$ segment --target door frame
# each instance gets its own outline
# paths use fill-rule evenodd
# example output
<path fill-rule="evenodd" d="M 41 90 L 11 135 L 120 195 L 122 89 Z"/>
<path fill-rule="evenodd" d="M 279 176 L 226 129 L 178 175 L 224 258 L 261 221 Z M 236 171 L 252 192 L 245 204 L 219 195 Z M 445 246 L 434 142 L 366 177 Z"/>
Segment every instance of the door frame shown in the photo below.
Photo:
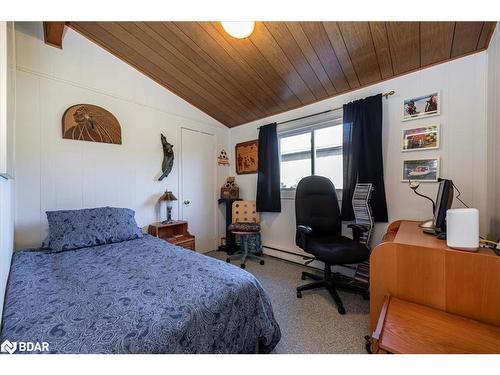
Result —
<path fill-rule="evenodd" d="M 185 130 L 199 133 L 210 136 L 212 137 L 213 153 L 212 157 L 214 162 L 213 164 L 214 188 L 212 200 L 213 204 L 213 222 L 214 238 L 213 249 L 206 250 L 206 252 L 212 251 L 217 249 L 219 229 L 218 224 L 217 209 L 218 205 L 217 200 L 217 191 L 218 177 L 216 160 L 217 156 L 216 139 L 216 134 L 191 128 L 187 126 L 181 126 L 179 130 L 180 136 L 180 161 L 179 172 L 178 189 L 180 197 L 178 210 L 180 219 L 185 220 L 184 214 L 185 214 L 183 201 L 185 200 L 183 182 L 184 175 L 183 144 L 183 131 Z"/>

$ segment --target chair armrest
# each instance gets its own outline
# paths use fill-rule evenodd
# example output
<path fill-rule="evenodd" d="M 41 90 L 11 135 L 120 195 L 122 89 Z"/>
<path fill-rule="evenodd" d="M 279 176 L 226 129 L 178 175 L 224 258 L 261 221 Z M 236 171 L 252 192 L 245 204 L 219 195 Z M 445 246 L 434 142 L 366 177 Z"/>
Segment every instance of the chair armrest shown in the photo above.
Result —
<path fill-rule="evenodd" d="M 349 224 L 347 227 L 352 229 L 353 233 L 353 239 L 356 241 L 360 241 L 361 237 L 362 234 L 369 231 L 369 227 L 359 224 Z"/>
<path fill-rule="evenodd" d="M 302 233 L 307 235 L 311 233 L 312 233 L 312 228 L 310 226 L 302 225 L 298 225 L 297 228 L 298 231 Z"/>
<path fill-rule="evenodd" d="M 307 250 L 307 239 L 308 235 L 312 233 L 313 229 L 309 226 L 303 225 L 299 225 L 297 226 L 296 245 L 298 246 L 304 250 Z"/>

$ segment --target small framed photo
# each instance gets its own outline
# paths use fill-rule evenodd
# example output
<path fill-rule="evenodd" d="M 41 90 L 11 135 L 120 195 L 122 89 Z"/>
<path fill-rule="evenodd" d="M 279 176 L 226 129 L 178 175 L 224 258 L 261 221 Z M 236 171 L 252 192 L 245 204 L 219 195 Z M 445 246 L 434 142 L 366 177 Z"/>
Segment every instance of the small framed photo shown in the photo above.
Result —
<path fill-rule="evenodd" d="M 236 144 L 235 148 L 236 162 L 236 174 L 248 174 L 257 173 L 258 169 L 258 140 L 253 140 L 245 142 Z"/>
<path fill-rule="evenodd" d="M 406 121 L 426 117 L 435 116 L 440 114 L 440 92 L 435 92 L 433 93 L 413 98 L 409 98 L 404 100 L 403 105 L 403 121 Z"/>
<path fill-rule="evenodd" d="M 428 159 L 420 159 L 404 160 L 403 163 L 402 173 L 403 175 L 402 181 L 405 182 L 411 181 L 428 182 L 437 182 L 439 175 L 439 158 L 430 158 Z"/>
<path fill-rule="evenodd" d="M 414 128 L 402 130 L 402 151 L 414 151 L 421 150 L 438 149 L 440 140 L 440 126 L 437 124 L 423 127 Z"/>

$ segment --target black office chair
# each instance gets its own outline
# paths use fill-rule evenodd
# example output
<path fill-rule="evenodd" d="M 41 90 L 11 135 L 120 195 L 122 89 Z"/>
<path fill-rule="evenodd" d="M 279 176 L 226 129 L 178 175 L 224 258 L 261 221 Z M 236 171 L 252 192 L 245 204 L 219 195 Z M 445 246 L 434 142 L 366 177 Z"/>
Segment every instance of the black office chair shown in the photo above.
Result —
<path fill-rule="evenodd" d="M 339 313 L 345 315 L 345 309 L 336 289 L 345 290 L 361 294 L 366 300 L 368 296 L 368 288 L 360 285 L 353 279 L 331 271 L 331 265 L 355 264 L 366 261 L 369 257 L 369 250 L 365 245 L 358 242 L 363 232 L 367 230 L 366 226 L 355 224 L 348 225 L 353 231 L 353 240 L 341 235 L 341 221 L 339 205 L 334 185 L 329 179 L 319 176 L 310 176 L 302 179 L 296 189 L 295 205 L 297 230 L 296 231 L 296 244 L 306 252 L 312 254 L 314 258 L 325 263 L 324 277 L 302 271 L 302 280 L 309 278 L 317 281 L 310 284 L 304 285 L 297 288 L 297 297 L 302 298 L 302 291 L 324 287 L 328 290 L 335 302 Z"/>

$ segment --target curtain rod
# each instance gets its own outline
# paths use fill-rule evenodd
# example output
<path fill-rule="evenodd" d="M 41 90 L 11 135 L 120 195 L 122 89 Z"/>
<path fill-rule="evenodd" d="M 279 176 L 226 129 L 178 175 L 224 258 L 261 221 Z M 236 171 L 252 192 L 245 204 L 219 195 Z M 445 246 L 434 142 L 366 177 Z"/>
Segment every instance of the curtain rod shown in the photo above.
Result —
<path fill-rule="evenodd" d="M 335 108 L 316 113 L 300 117 L 293 119 L 280 122 L 275 123 L 279 125 L 291 122 L 308 118 L 335 111 L 342 109 L 344 108 L 342 107 L 338 107 L 336 108 Z M 396 93 L 393 89 L 392 91 L 386 93 L 380 94 L 387 99 L 387 98 L 392 95 Z M 262 128 L 261 127 L 260 125 L 257 129 L 258 129 Z"/>

